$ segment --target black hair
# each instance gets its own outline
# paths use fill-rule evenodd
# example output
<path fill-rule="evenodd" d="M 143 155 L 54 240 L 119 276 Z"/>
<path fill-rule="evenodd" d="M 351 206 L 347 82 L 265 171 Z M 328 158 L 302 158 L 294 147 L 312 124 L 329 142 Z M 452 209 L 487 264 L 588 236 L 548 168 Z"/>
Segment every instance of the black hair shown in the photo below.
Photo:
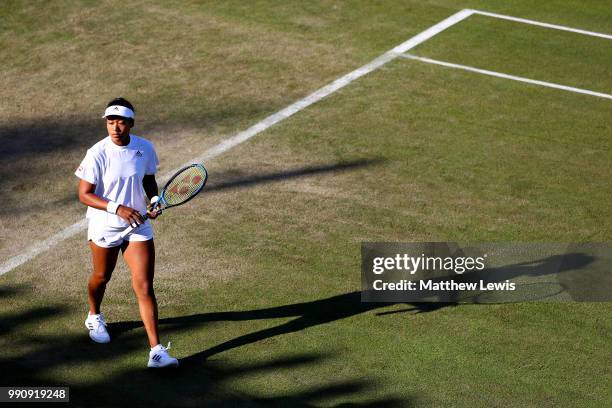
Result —
<path fill-rule="evenodd" d="M 122 97 L 118 97 L 113 99 L 108 103 L 106 107 L 114 106 L 116 105 L 125 107 L 130 109 L 135 113 L 136 111 L 132 104 L 129 101 Z M 134 119 L 132 118 L 128 118 L 130 120 L 132 127 L 134 124 Z"/>
<path fill-rule="evenodd" d="M 117 97 L 119 98 L 115 98 L 108 103 L 106 107 L 108 108 L 108 107 L 116 105 L 126 107 L 130 109 L 135 112 L 135 109 L 131 103 L 124 98 L 122 97 Z"/>

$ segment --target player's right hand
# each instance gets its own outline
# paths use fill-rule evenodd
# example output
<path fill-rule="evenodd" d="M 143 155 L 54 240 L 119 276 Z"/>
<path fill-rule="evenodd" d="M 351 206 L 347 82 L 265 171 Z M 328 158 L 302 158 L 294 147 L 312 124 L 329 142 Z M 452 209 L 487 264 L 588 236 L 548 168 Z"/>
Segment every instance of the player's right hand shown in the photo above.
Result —
<path fill-rule="evenodd" d="M 144 223 L 144 220 L 141 214 L 136 210 L 132 208 L 122 205 L 120 205 L 117 210 L 117 215 L 125 220 L 132 226 L 136 227 L 139 225 Z"/>

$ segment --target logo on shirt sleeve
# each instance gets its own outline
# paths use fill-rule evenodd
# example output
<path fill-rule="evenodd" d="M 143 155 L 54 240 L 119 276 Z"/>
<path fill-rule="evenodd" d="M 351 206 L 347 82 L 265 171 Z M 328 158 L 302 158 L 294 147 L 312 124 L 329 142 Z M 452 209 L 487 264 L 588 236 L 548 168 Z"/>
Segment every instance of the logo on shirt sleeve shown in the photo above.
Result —
<path fill-rule="evenodd" d="M 143 157 L 143 155 L 141 151 L 139 150 L 136 152 L 136 156 L 139 157 Z"/>

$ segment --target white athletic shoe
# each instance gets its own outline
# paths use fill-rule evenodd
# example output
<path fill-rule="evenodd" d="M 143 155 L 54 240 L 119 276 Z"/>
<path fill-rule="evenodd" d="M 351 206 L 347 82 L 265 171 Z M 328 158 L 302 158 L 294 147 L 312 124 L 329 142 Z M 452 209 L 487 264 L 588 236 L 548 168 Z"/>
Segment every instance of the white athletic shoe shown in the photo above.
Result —
<path fill-rule="evenodd" d="M 85 322 L 85 326 L 89 329 L 89 335 L 92 340 L 97 343 L 110 343 L 110 337 L 107 331 L 106 327 L 106 323 L 102 314 L 89 314 Z"/>
<path fill-rule="evenodd" d="M 179 364 L 177 359 L 169 355 L 167 350 L 170 349 L 171 343 L 169 342 L 167 348 L 159 344 L 150 350 L 148 365 L 149 368 L 173 367 L 177 367 Z"/>

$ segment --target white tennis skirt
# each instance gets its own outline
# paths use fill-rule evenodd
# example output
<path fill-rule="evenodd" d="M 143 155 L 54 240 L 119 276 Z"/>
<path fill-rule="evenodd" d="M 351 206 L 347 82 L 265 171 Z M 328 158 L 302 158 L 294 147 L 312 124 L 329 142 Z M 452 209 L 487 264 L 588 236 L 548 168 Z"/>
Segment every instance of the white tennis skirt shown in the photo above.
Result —
<path fill-rule="evenodd" d="M 153 239 L 153 229 L 149 219 L 147 220 L 130 234 L 123 239 L 119 237 L 119 234 L 125 230 L 125 227 L 120 227 L 118 228 L 106 226 L 106 225 L 96 221 L 90 220 L 88 228 L 88 240 L 101 247 L 108 248 L 119 246 L 125 241 L 147 241 Z"/>

